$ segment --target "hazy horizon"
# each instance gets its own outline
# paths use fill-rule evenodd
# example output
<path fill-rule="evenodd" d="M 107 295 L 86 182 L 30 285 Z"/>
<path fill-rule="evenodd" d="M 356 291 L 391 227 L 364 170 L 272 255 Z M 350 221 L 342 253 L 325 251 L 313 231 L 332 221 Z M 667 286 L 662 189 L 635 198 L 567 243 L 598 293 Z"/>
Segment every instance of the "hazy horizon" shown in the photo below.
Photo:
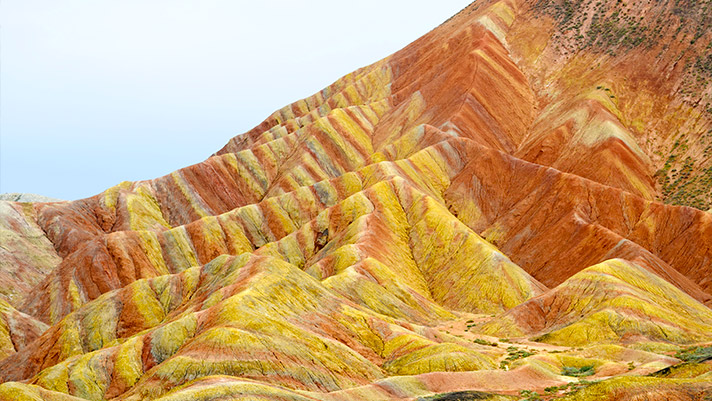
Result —
<path fill-rule="evenodd" d="M 249 130 L 279 108 L 315 93 L 342 76 L 393 53 L 423 35 L 467 5 L 470 1 L 427 2 L 423 1 L 363 1 L 356 7 L 321 0 L 303 4 L 281 1 L 244 4 L 222 0 L 196 1 L 128 1 L 117 3 L 70 0 L 62 1 L 6 0 L 0 4 L 0 193 L 23 192 L 70 200 L 91 196 L 122 181 L 151 179 L 206 159 L 234 136 Z"/>

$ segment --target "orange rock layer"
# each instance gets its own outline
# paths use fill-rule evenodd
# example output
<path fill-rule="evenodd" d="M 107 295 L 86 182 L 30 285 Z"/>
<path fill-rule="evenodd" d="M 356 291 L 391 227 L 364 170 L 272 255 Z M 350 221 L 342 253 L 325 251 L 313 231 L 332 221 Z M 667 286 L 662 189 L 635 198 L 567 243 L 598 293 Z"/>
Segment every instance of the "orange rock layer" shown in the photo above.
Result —
<path fill-rule="evenodd" d="M 703 141 L 711 120 L 703 102 L 710 90 L 703 78 L 689 84 L 690 71 L 676 67 L 679 58 L 661 15 L 671 18 L 665 4 L 646 7 L 606 2 L 561 12 L 551 2 L 479 1 L 392 56 L 350 74 L 312 96 L 278 110 L 251 131 L 232 139 L 208 160 L 153 180 L 122 183 L 96 196 L 78 201 L 28 204 L 0 202 L 0 295 L 0 399 L 234 399 L 244 396 L 268 399 L 408 399 L 455 391 L 482 391 L 495 399 L 528 391 L 582 397 L 595 392 L 611 397 L 634 395 L 643 384 L 672 393 L 707 394 L 712 370 L 701 361 L 682 378 L 640 378 L 680 362 L 672 356 L 683 347 L 703 346 L 712 339 L 712 214 L 683 204 L 704 208 L 711 197 L 704 192 L 709 156 L 689 139 Z M 644 27 L 625 32 L 614 44 L 597 28 L 601 20 L 610 26 L 635 11 Z M 603 382 L 587 389 L 568 373 L 578 369 Z M 580 22 L 590 41 L 568 36 L 569 18 Z M 638 30 L 662 33 L 658 43 L 640 47 Z M 704 52 L 692 42 L 686 61 Z M 679 89 L 695 87 L 701 94 L 681 96 Z M 686 166 L 678 177 L 672 169 L 682 157 Z M 646 73 L 635 66 L 660 58 Z M 695 41 L 710 41 L 710 33 L 702 32 Z"/>

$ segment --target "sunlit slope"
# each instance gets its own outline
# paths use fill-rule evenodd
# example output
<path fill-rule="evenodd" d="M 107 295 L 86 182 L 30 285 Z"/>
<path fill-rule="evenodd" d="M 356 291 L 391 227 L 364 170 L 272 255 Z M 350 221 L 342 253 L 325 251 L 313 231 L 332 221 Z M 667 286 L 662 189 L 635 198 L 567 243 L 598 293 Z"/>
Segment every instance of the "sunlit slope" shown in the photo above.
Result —
<path fill-rule="evenodd" d="M 709 300 L 709 295 L 701 290 L 710 286 L 706 255 L 711 252 L 712 216 L 706 213 L 663 206 L 579 178 L 529 164 L 475 144 L 471 140 L 447 138 L 400 161 L 376 163 L 340 177 L 318 183 L 213 217 L 207 216 L 187 225 L 159 231 L 123 231 L 101 234 L 81 243 L 37 289 L 53 296 L 28 298 L 21 309 L 49 322 L 55 322 L 74 308 L 106 291 L 123 286 L 138 278 L 146 278 L 177 271 L 209 260 L 222 253 L 237 254 L 255 249 L 294 231 L 323 208 L 364 187 L 392 176 L 400 176 L 441 203 L 466 225 L 503 249 L 514 261 L 549 286 L 555 285 L 582 268 L 612 257 L 643 258 L 660 274 L 701 301 Z M 538 251 L 546 242 L 552 242 L 548 252 Z M 509 181 L 502 180 L 500 172 L 506 172 Z M 562 236 L 571 239 L 564 242 L 556 240 Z M 525 221 L 518 218 L 523 214 L 529 216 Z M 64 232 L 77 234 L 78 228 Z"/>
<path fill-rule="evenodd" d="M 712 215 L 709 206 L 709 86 L 703 60 L 710 33 L 692 28 L 709 26 L 706 6 L 697 3 L 678 9 L 667 3 L 491 1 L 478 1 L 399 52 L 341 78 L 324 90 L 276 111 L 257 127 L 232 139 L 209 159 L 156 179 L 121 183 L 89 199 L 37 204 L 0 201 L 0 399 L 117 400 L 259 399 L 280 400 L 435 399 L 436 394 L 471 391 L 470 396 L 508 399 L 529 391 L 575 399 L 633 399 L 652 396 L 651 388 L 666 397 L 704 398 L 709 392 L 710 364 L 702 359 L 681 363 L 689 353 L 705 355 L 712 340 Z M 681 14 L 690 24 L 677 23 Z"/>
<path fill-rule="evenodd" d="M 622 259 L 613 259 L 583 270 L 540 297 L 524 302 L 498 319 L 482 327 L 483 332 L 505 337 L 534 336 L 538 341 L 562 345 L 577 346 L 595 343 L 617 343 L 621 341 L 639 341 L 641 337 L 653 341 L 664 341 L 676 343 L 694 343 L 712 340 L 712 311 L 656 275 L 636 265 Z"/>
<path fill-rule="evenodd" d="M 275 258 L 245 254 L 239 257 L 220 257 L 204 267 L 190 269 L 178 275 L 137 282 L 114 296 L 99 298 L 68 317 L 58 326 L 59 332 L 48 331 L 38 342 L 55 342 L 56 348 L 25 357 L 25 363 L 60 353 L 58 360 L 44 362 L 49 366 L 39 371 L 17 363 L 17 358 L 7 359 L 3 366 L 4 376 L 18 379 L 29 373 L 31 382 L 49 389 L 92 399 L 121 395 L 141 399 L 157 397 L 172 388 L 195 378 L 219 374 L 244 377 L 293 388 L 317 391 L 334 391 L 385 377 L 388 373 L 413 374 L 434 370 L 455 371 L 494 368 L 490 348 L 466 342 L 450 336 L 439 337 L 437 331 L 376 313 L 341 297 L 295 266 Z M 140 317 L 150 319 L 143 325 L 149 329 L 123 338 L 117 328 Z M 130 307 L 139 317 L 130 317 L 125 305 L 117 304 L 115 298 L 132 291 L 141 303 L 138 308 Z M 105 316 L 102 326 L 90 326 L 92 315 L 100 313 Z M 141 293 L 143 287 L 151 291 L 162 286 L 166 289 L 160 296 Z M 181 285 L 186 286 L 183 294 L 170 291 Z M 160 301 L 170 301 L 178 307 L 166 308 Z"/>
<path fill-rule="evenodd" d="M 503 2 L 474 6 L 394 55 L 346 76 L 315 95 L 279 110 L 253 130 L 232 140 L 213 158 L 156 180 L 121 184 L 94 198 L 63 204 L 36 205 L 37 221 L 64 261 L 55 274 L 38 286 L 61 300 L 53 306 L 36 304 L 49 299 L 33 297 L 17 304 L 22 310 L 41 317 L 45 322 L 55 322 L 79 305 L 107 291 L 121 287 L 136 278 L 149 277 L 177 270 L 136 256 L 125 244 L 134 243 L 146 253 L 157 252 L 163 237 L 173 237 L 182 251 L 167 251 L 163 259 L 190 254 L 181 226 L 265 201 L 323 181 L 332 180 L 375 163 L 405 159 L 419 151 L 453 137 L 569 171 L 648 199 L 654 198 L 649 152 L 640 150 L 635 137 L 624 132 L 629 129 L 605 88 L 581 91 L 575 84 L 562 93 L 572 93 L 565 101 L 537 106 L 537 85 L 530 83 L 508 51 L 512 41 L 506 38 L 520 14 L 528 9 L 522 4 Z M 694 260 L 678 255 L 677 248 L 664 240 L 657 244 L 649 238 L 637 238 L 626 229 L 612 229 L 613 234 L 637 242 L 656 257 L 655 265 L 673 268 L 705 289 L 709 286 L 705 257 Z M 538 132 L 555 132 L 560 124 L 582 143 L 568 150 L 562 143 L 537 150 Z M 557 284 L 575 271 L 543 275 L 537 272 L 542 262 L 513 251 L 509 256 L 548 285 Z M 580 237 L 582 232 L 571 223 L 552 236 L 543 234 L 539 238 Z M 193 251 L 201 264 L 225 250 L 205 249 L 199 243 Z M 603 260 L 580 254 L 571 266 L 576 270 Z M 281 217 L 266 212 L 253 217 L 262 224 L 277 224 Z M 664 208 L 654 214 L 697 216 L 697 213 Z M 502 192 L 484 202 L 514 202 L 512 195 Z M 684 255 L 710 255 L 706 244 L 691 252 L 684 248 Z M 481 222 L 465 222 L 481 234 L 488 228 Z M 667 229 L 657 237 L 688 236 Z M 596 173 L 599 177 L 577 170 L 570 160 Z M 709 230 L 703 218 L 692 230 Z M 226 250 L 233 255 L 248 249 L 238 247 Z M 535 252 L 542 258 L 565 254 Z M 462 167 L 448 164 L 449 176 Z M 607 216 L 598 215 L 591 218 L 596 223 Z M 580 199 L 583 189 L 571 189 Z M 71 274 L 79 266 L 85 274 Z M 607 143 L 620 151 L 600 147 Z M 609 222 L 600 225 L 611 230 Z M 499 224 L 489 232 L 500 231 Z M 579 246 L 591 248 L 586 241 Z"/>
<path fill-rule="evenodd" d="M 712 204 L 712 169 L 710 156 L 712 152 L 712 57 L 709 52 L 712 40 L 712 7 L 706 2 L 667 1 L 647 2 L 620 2 L 613 0 L 593 2 L 575 0 L 564 3 L 545 0 L 508 2 L 515 11 L 511 27 L 506 36 L 509 50 L 542 99 L 541 112 L 517 154 L 523 158 L 560 169 L 672 204 L 692 206 L 706 211 Z"/>
<path fill-rule="evenodd" d="M 414 189 L 403 178 L 382 182 L 349 197 L 322 212 L 298 230 L 280 240 L 259 248 L 254 254 L 278 258 L 313 275 L 336 293 L 375 312 L 398 319 L 427 324 L 455 317 L 439 305 L 456 310 L 479 313 L 494 313 L 508 309 L 541 292 L 543 287 L 490 244 L 471 231 L 428 196 Z M 89 303 L 68 316 L 45 333 L 38 349 L 27 348 L 24 353 L 4 362 L 7 369 L 25 369 L 23 376 L 72 356 L 96 350 L 165 321 L 186 306 L 185 299 L 195 302 L 200 299 L 194 292 L 203 277 L 195 277 L 198 268 L 190 268 L 178 274 L 161 276 L 148 281 L 140 280 Z M 22 358 L 35 361 L 37 365 L 15 364 Z M 441 261 L 441 249 L 450 254 L 444 267 Z M 215 286 L 228 285 L 230 281 L 221 284 L 219 277 L 212 277 Z M 461 283 L 460 276 L 471 277 L 470 281 Z M 213 288 L 209 292 L 213 298 L 217 290 Z M 247 282 L 239 288 L 252 287 Z M 420 217 L 410 223 L 409 217 Z"/>

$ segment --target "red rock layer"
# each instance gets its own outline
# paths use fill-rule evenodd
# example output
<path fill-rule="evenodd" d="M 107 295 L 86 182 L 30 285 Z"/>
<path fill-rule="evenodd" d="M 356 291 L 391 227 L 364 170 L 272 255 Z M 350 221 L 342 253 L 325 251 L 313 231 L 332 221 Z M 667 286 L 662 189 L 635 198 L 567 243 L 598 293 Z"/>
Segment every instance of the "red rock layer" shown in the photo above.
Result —
<path fill-rule="evenodd" d="M 96 196 L 72 202 L 26 204 L 0 203 L 0 229 L 7 242 L 0 250 L 0 291 L 24 314 L 20 332 L 27 333 L 0 363 L 2 380 L 28 380 L 28 387 L 9 385 L 0 390 L 45 394 L 39 388 L 87 398 L 153 399 L 195 378 L 206 378 L 185 391 L 215 384 L 217 374 L 241 377 L 229 385 L 261 392 L 300 390 L 325 393 L 358 387 L 372 395 L 375 380 L 389 376 L 496 368 L 497 352 L 446 334 L 432 327 L 463 314 L 498 314 L 519 334 L 560 340 L 567 327 L 587 327 L 593 316 L 615 316 L 632 323 L 604 339 L 615 341 L 631 337 L 664 341 L 640 321 L 654 319 L 675 327 L 673 314 L 700 315 L 700 327 L 673 330 L 676 344 L 705 340 L 712 292 L 712 214 L 691 207 L 667 205 L 657 200 L 700 206 L 710 198 L 704 192 L 707 156 L 688 139 L 701 139 L 710 119 L 689 96 L 677 96 L 688 74 L 673 62 L 679 54 L 659 46 L 631 48 L 630 55 L 620 54 L 625 39 L 604 50 L 597 35 L 588 45 L 557 30 L 568 23 L 550 10 L 551 1 L 479 1 L 394 55 L 348 75 L 316 94 L 277 111 L 252 130 L 234 138 L 208 160 L 153 180 L 122 183 Z M 605 2 L 603 19 L 625 12 L 640 11 L 646 24 L 666 8 Z M 630 306 L 611 303 L 612 295 L 595 289 L 606 287 L 647 301 Z M 549 386 L 561 380 L 524 366 L 510 376 L 533 374 Z M 617 258 L 630 274 L 614 278 L 600 267 L 612 265 Z M 577 316 L 566 307 L 586 302 L 588 294 L 599 298 Z M 662 61 L 645 74 L 632 67 L 650 62 L 658 51 Z M 510 374 L 469 375 L 486 384 L 488 375 L 506 381 Z M 683 308 L 676 311 L 674 299 L 655 293 L 665 286 Z M 594 26 L 593 18 L 571 12 L 587 28 Z M 671 170 L 682 156 L 686 167 L 679 176 Z M 33 318 L 53 325 L 43 334 L 31 328 L 44 327 Z M 424 388 L 440 388 L 420 376 Z M 559 368 L 552 356 L 542 362 Z"/>

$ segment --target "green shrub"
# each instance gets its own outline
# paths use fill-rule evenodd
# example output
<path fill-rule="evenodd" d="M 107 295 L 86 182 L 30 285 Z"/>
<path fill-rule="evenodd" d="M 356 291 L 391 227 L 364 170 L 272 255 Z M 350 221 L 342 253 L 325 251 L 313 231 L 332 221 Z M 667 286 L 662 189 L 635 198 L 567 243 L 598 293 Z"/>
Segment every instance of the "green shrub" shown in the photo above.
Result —
<path fill-rule="evenodd" d="M 473 340 L 473 342 L 478 344 L 483 345 L 497 347 L 498 345 L 498 343 L 492 342 L 487 341 L 487 340 L 477 338 Z"/>
<path fill-rule="evenodd" d="M 577 368 L 577 367 L 564 366 L 562 370 L 562 375 L 576 377 L 584 377 L 593 375 L 595 372 L 594 365 L 588 365 L 581 367 Z"/>
<path fill-rule="evenodd" d="M 541 400 L 540 395 L 536 392 L 529 390 L 522 390 L 521 389 L 520 394 L 521 397 L 526 397 L 521 400 L 522 401 L 530 401 Z"/>
<path fill-rule="evenodd" d="M 712 346 L 708 347 L 694 347 L 681 350 L 676 353 L 675 357 L 684 361 L 689 362 L 701 362 L 712 359 Z"/>

